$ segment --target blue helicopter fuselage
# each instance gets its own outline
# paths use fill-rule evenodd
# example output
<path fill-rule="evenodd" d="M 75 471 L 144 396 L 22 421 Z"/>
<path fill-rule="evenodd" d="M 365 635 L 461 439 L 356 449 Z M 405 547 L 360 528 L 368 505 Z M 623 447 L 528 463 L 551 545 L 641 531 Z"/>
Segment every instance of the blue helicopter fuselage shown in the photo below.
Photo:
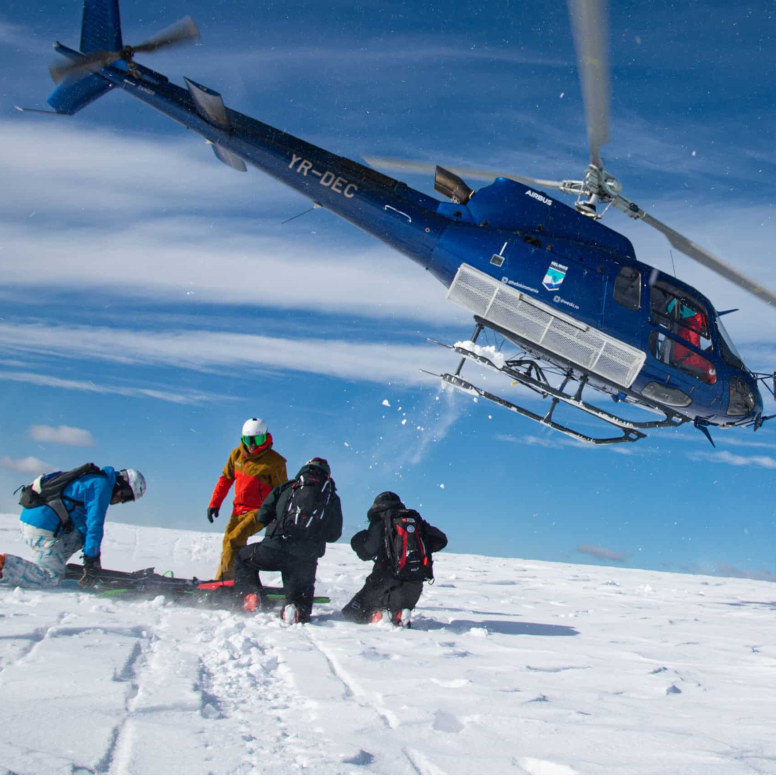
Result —
<path fill-rule="evenodd" d="M 476 192 L 465 205 L 442 202 L 361 164 L 332 153 L 226 107 L 219 127 L 192 95 L 200 89 L 220 100 L 220 95 L 192 82 L 188 90 L 171 83 L 162 75 L 135 64 L 142 78 L 132 77 L 122 61 L 55 91 L 49 101 L 59 112 L 74 112 L 104 92 L 106 84 L 124 91 L 205 138 L 222 161 L 243 170 L 242 159 L 410 258 L 449 288 L 462 264 L 470 265 L 567 316 L 647 353 L 646 361 L 630 389 L 638 394 L 651 385 L 670 385 L 690 401 L 676 412 L 705 423 L 727 426 L 751 422 L 762 410 L 762 400 L 753 376 L 733 359 L 722 357 L 725 347 L 712 303 L 693 288 L 637 260 L 629 239 L 545 194 L 503 177 Z M 708 361 L 717 375 L 713 382 L 701 380 L 661 359 L 655 344 L 658 330 L 667 336 L 649 310 L 652 285 L 661 279 L 700 302 L 707 310 L 710 346 L 704 350 L 692 343 L 681 343 L 694 357 Z M 613 293 L 618 275 L 624 266 L 639 272 L 640 302 L 634 310 L 616 302 Z M 756 406 L 745 415 L 728 415 L 730 379 L 742 379 L 756 398 Z M 72 59 L 82 55 L 59 44 L 56 50 Z"/>

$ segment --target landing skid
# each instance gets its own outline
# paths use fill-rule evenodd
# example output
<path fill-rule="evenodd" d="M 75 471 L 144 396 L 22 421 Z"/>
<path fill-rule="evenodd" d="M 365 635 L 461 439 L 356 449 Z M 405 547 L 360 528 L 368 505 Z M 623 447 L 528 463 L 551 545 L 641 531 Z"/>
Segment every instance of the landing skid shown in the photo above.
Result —
<path fill-rule="evenodd" d="M 674 413 L 662 406 L 646 401 L 639 395 L 638 400 L 653 409 L 664 414 L 664 420 L 640 422 L 622 418 L 582 400 L 582 393 L 588 382 L 587 374 L 580 378 L 577 390 L 573 395 L 565 393 L 564 388 L 573 379 L 570 368 L 561 386 L 557 389 L 551 386 L 536 362 L 529 360 L 509 360 L 501 367 L 485 356 L 460 346 L 452 346 L 429 340 L 433 344 L 452 350 L 463 357 L 455 374 L 436 375 L 446 383 L 466 392 L 474 394 L 584 443 L 604 445 L 638 441 L 647 435 L 641 430 L 681 426 L 687 419 Z M 547 413 L 542 416 L 476 386 L 459 376 L 461 369 L 467 359 L 506 375 L 513 381 L 538 393 L 544 398 L 551 398 L 551 405 Z M 553 420 L 553 412 L 561 402 L 614 426 L 622 433 L 618 436 L 601 438 L 594 437 L 560 424 Z M 479 322 L 471 341 L 476 340 L 483 327 Z M 630 395 L 630 391 L 622 389 L 624 394 Z"/>

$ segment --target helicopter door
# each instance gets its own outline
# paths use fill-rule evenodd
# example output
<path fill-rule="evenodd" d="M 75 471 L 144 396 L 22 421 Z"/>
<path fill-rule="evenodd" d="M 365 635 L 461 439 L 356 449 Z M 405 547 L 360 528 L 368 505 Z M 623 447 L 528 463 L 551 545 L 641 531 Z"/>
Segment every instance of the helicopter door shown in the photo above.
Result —
<path fill-rule="evenodd" d="M 650 292 L 651 329 L 648 343 L 650 355 L 668 369 L 670 383 L 681 388 L 696 401 L 711 407 L 720 394 L 714 349 L 711 335 L 708 312 L 703 304 L 686 292 L 660 279 L 654 283 Z"/>

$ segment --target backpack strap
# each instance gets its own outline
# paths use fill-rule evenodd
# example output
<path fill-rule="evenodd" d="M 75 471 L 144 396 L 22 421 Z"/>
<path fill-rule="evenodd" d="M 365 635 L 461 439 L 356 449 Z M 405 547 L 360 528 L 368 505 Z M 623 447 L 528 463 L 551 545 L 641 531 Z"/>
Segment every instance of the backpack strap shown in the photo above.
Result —
<path fill-rule="evenodd" d="M 72 533 L 74 526 L 70 514 L 65 506 L 61 497 L 48 501 L 46 506 L 49 506 L 55 513 L 59 519 L 60 523 L 60 527 L 55 533 L 56 536 L 61 532 L 67 534 Z M 83 505 L 83 502 L 73 501 L 77 504 Z"/>

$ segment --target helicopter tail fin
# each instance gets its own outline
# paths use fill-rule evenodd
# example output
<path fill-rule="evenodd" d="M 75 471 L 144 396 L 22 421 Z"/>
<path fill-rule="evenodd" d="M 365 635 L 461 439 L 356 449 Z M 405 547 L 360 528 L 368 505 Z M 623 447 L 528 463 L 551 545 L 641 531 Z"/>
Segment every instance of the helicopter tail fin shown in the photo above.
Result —
<path fill-rule="evenodd" d="M 119 51 L 123 48 L 119 8 L 119 0 L 85 0 L 83 11 L 80 50 L 85 54 L 100 51 Z"/>
<path fill-rule="evenodd" d="M 100 51 L 119 51 L 123 48 L 119 8 L 119 0 L 84 0 L 80 47 L 81 53 L 88 54 Z M 73 115 L 112 89 L 112 85 L 97 73 L 89 73 L 79 78 L 69 77 L 59 84 L 47 101 L 57 114 Z"/>

